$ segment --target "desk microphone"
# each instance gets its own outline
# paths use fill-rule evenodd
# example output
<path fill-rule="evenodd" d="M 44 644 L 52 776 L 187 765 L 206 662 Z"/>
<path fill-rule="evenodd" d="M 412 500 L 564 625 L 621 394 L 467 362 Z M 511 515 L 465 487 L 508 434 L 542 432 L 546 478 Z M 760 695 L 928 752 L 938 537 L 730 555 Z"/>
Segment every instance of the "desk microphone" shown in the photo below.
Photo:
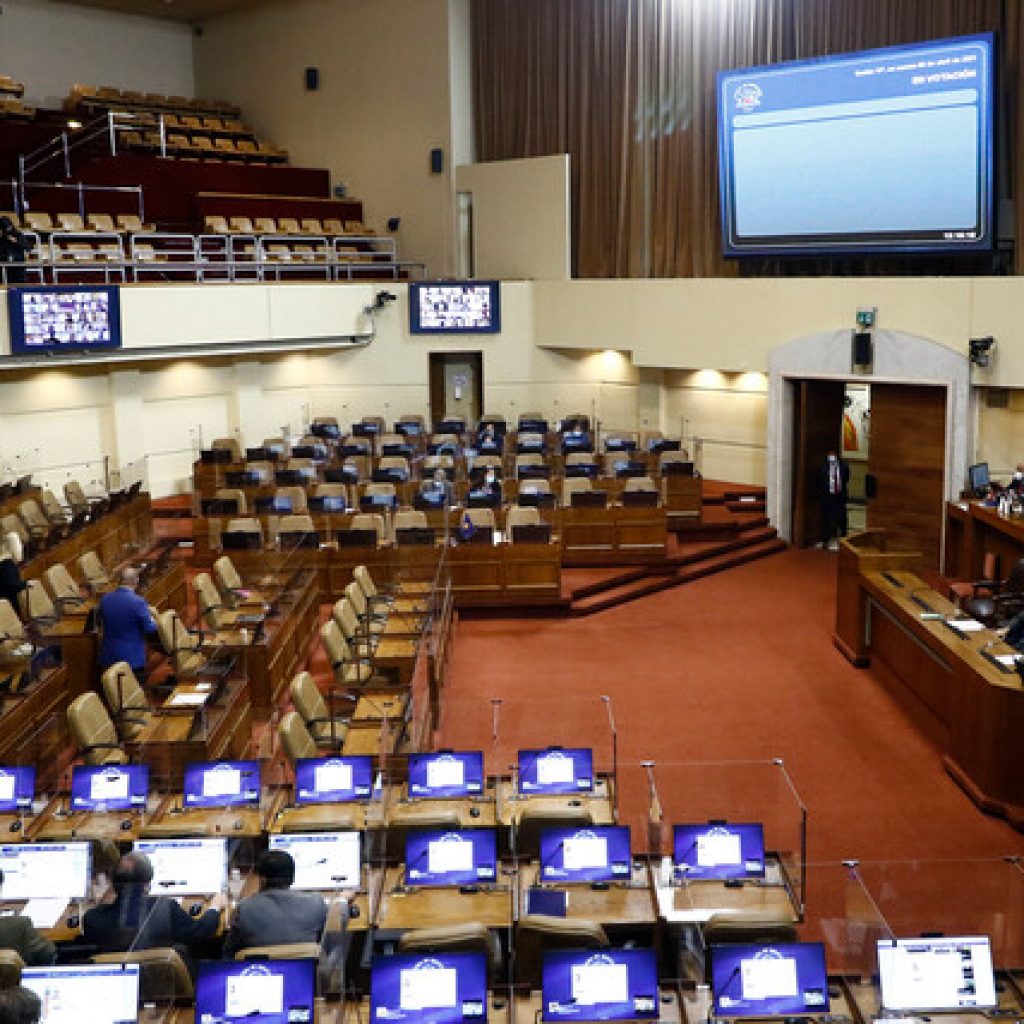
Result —
<path fill-rule="evenodd" d="M 563 838 L 548 855 L 540 861 L 538 869 L 538 879 L 543 882 L 545 880 L 544 875 L 546 868 L 550 866 L 552 861 L 562 852 L 567 841 L 567 838 Z"/>
<path fill-rule="evenodd" d="M 915 588 L 909 595 L 910 600 L 916 604 L 926 612 L 932 613 L 936 610 L 919 595 L 922 592 L 932 590 L 926 585 Z"/>
<path fill-rule="evenodd" d="M 410 871 L 416 868 L 420 863 L 429 853 L 430 847 L 428 843 L 413 860 L 413 861 L 403 867 L 401 880 L 394 890 L 397 892 L 402 892 L 406 891 L 407 885 L 406 884 Z"/>

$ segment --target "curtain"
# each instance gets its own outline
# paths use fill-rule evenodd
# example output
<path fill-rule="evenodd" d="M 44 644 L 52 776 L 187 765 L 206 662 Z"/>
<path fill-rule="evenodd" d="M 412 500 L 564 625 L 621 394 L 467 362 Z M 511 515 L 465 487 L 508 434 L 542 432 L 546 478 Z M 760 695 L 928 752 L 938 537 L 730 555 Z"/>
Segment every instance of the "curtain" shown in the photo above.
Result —
<path fill-rule="evenodd" d="M 1024 44 L 1024 0 L 472 0 L 476 150 L 481 161 L 569 153 L 572 170 L 574 273 L 580 277 L 681 276 L 733 276 L 739 273 L 984 273 L 1001 266 L 998 259 L 754 261 L 740 264 L 721 258 L 715 81 L 718 70 L 987 31 L 998 32 L 997 135 L 999 195 L 1024 197 L 1024 87 L 1020 57 Z M 1016 235 L 1024 224 L 1024 204 L 1015 203 Z M 1017 256 L 1017 272 L 1024 268 L 1024 252 Z"/>

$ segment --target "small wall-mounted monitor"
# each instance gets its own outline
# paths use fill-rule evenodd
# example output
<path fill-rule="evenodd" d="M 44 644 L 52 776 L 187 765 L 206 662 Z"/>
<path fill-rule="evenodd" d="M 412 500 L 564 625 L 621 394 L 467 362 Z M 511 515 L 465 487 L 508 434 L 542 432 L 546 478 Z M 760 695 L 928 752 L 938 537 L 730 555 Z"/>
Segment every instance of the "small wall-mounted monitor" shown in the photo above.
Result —
<path fill-rule="evenodd" d="M 978 494 L 983 493 L 988 490 L 991 482 L 989 465 L 986 461 L 969 467 L 968 473 L 969 479 L 969 488 L 972 493 Z"/>
<path fill-rule="evenodd" d="M 456 281 L 436 282 L 414 282 L 409 285 L 410 334 L 488 334 L 499 333 L 501 328 L 500 309 L 500 287 L 497 281 Z"/>
<path fill-rule="evenodd" d="M 41 355 L 46 353 L 120 349 L 122 343 L 119 295 L 118 287 L 78 285 L 23 288 L 13 288 L 8 290 L 8 308 L 12 355 Z"/>

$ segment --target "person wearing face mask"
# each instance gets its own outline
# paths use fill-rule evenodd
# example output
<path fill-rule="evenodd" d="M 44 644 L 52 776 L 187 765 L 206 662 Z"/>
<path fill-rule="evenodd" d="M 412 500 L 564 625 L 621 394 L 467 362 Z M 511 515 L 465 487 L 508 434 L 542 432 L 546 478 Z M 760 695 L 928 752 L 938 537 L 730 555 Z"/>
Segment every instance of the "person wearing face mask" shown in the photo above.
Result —
<path fill-rule="evenodd" d="M 1024 494 L 1024 463 L 1018 463 L 1007 489 L 1015 491 L 1019 495 Z"/>
<path fill-rule="evenodd" d="M 495 502 L 500 504 L 501 498 L 501 485 L 497 478 L 496 470 L 492 467 L 488 467 L 485 472 L 481 481 L 474 489 L 474 493 L 482 495 Z"/>
<path fill-rule="evenodd" d="M 828 451 L 826 460 L 819 472 L 819 488 L 821 507 L 822 531 L 822 548 L 829 548 L 837 543 L 837 538 L 847 534 L 847 503 L 850 472 L 848 463 L 838 457 L 837 450 L 833 448 Z"/>

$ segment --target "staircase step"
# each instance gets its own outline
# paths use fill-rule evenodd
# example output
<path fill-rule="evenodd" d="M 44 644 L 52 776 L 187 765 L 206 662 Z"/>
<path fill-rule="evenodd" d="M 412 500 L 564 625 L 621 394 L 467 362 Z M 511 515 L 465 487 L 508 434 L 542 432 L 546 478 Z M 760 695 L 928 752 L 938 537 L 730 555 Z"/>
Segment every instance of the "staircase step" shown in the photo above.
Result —
<path fill-rule="evenodd" d="M 705 548 L 691 553 L 684 552 L 670 559 L 670 564 L 678 568 L 715 558 L 721 555 L 772 539 L 777 536 L 776 530 L 765 523 L 754 528 L 749 528 L 737 532 L 736 536 L 721 542 L 709 548 Z"/>
<path fill-rule="evenodd" d="M 585 585 L 571 591 L 570 595 L 573 601 L 583 600 L 592 596 L 625 586 L 645 577 L 648 571 L 644 568 L 640 568 L 620 573 L 606 579 Z"/>

